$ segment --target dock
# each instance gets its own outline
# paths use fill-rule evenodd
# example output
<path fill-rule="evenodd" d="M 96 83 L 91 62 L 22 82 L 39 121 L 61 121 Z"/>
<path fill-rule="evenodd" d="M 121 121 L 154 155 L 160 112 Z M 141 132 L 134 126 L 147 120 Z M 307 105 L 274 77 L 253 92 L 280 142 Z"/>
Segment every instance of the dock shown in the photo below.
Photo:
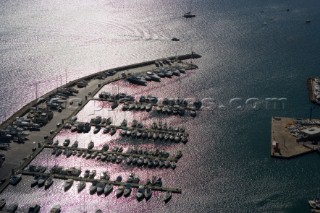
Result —
<path fill-rule="evenodd" d="M 278 117 L 272 117 L 271 122 L 271 157 L 277 158 L 288 159 L 303 155 L 309 153 L 314 152 L 314 150 L 309 148 L 305 146 L 301 143 L 297 142 L 297 139 L 288 131 L 287 126 L 295 122 L 296 119 L 292 118 Z"/>
<path fill-rule="evenodd" d="M 314 103 L 316 103 L 316 99 L 314 93 L 314 89 L 313 91 L 314 87 L 314 78 L 310 77 L 312 78 L 308 78 L 307 82 L 308 94 L 309 100 Z"/>
<path fill-rule="evenodd" d="M 99 179 L 94 179 L 79 177 L 75 176 L 71 176 L 56 174 L 44 173 L 25 171 L 21 171 L 21 174 L 25 175 L 36 176 L 45 176 L 49 177 L 51 174 L 53 178 L 60 179 L 64 179 L 64 180 L 68 179 L 72 179 L 76 181 L 95 182 L 100 182 L 117 186 L 124 186 L 129 183 L 125 182 L 120 182 L 107 180 Z M 139 186 L 142 186 L 150 188 L 155 191 L 168 191 L 173 193 L 177 193 L 181 194 L 182 192 L 182 190 L 178 188 L 171 188 L 155 186 L 143 184 L 135 183 L 130 183 L 131 187 L 134 188 L 139 188 Z"/>
<path fill-rule="evenodd" d="M 70 150 L 88 152 L 92 153 L 96 152 L 104 155 L 113 155 L 127 157 L 139 158 L 156 159 L 163 161 L 177 162 L 179 158 L 175 157 L 168 157 L 166 158 L 152 155 L 138 154 L 129 153 L 121 152 L 116 152 L 99 150 L 83 148 L 76 148 L 61 146 L 45 145 L 44 148 L 51 148 L 62 149 L 66 149 Z"/>

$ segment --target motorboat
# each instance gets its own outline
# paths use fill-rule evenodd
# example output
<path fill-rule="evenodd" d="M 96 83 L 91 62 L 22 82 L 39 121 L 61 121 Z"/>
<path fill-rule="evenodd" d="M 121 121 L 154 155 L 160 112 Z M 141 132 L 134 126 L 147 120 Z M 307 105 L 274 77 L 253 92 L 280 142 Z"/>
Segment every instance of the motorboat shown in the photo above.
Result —
<path fill-rule="evenodd" d="M 96 174 L 96 170 L 92 170 L 89 175 L 89 178 L 93 179 L 94 178 Z"/>
<path fill-rule="evenodd" d="M 13 213 L 16 212 L 17 208 L 18 208 L 18 204 L 14 203 L 12 204 L 8 204 L 5 208 L 5 212 L 9 213 Z"/>
<path fill-rule="evenodd" d="M 91 195 L 95 193 L 97 190 L 97 184 L 94 182 L 93 182 L 89 189 L 89 191 Z"/>
<path fill-rule="evenodd" d="M 10 184 L 15 186 L 16 185 L 21 181 L 22 177 L 22 175 L 20 174 L 16 174 L 18 175 L 12 175 L 10 178 L 9 182 Z"/>
<path fill-rule="evenodd" d="M 78 148 L 78 141 L 75 141 L 72 145 L 71 147 L 74 148 Z"/>
<path fill-rule="evenodd" d="M 28 213 L 39 213 L 40 212 L 40 208 L 41 208 L 38 204 L 34 204 L 36 205 L 31 206 L 28 211 Z"/>
<path fill-rule="evenodd" d="M 110 133 L 111 136 L 115 134 L 116 133 L 116 129 L 115 128 L 111 128 Z"/>
<path fill-rule="evenodd" d="M 77 189 L 78 193 L 82 191 L 86 186 L 86 182 L 84 181 L 80 181 L 77 186 Z"/>
<path fill-rule="evenodd" d="M 140 185 L 137 191 L 136 196 L 137 200 L 140 201 L 144 198 L 145 189 L 144 186 L 142 186 Z"/>
<path fill-rule="evenodd" d="M 170 40 L 175 41 L 179 41 L 179 39 L 175 37 L 174 37 Z"/>
<path fill-rule="evenodd" d="M 150 199 L 152 195 L 152 191 L 151 188 L 146 188 L 144 194 L 145 199 L 148 200 Z"/>
<path fill-rule="evenodd" d="M 5 199 L 0 199 L 0 211 L 6 204 L 6 203 Z"/>
<path fill-rule="evenodd" d="M 96 134 L 101 130 L 101 127 L 100 126 L 96 126 L 93 133 Z"/>
<path fill-rule="evenodd" d="M 131 193 L 132 189 L 131 190 L 131 185 L 130 184 L 126 184 L 124 191 L 124 197 L 128 197 Z"/>
<path fill-rule="evenodd" d="M 70 142 L 70 139 L 65 139 L 64 143 L 63 141 L 63 146 L 69 146 Z"/>
<path fill-rule="evenodd" d="M 171 199 L 172 195 L 172 193 L 168 191 L 167 190 L 164 196 L 163 201 L 166 203 Z"/>
<path fill-rule="evenodd" d="M 50 213 L 60 213 L 61 211 L 61 206 L 59 205 L 55 205 L 55 207 L 54 205 L 50 211 Z"/>
<path fill-rule="evenodd" d="M 64 191 L 66 191 L 70 189 L 73 184 L 73 179 L 67 179 L 64 184 L 63 187 L 64 185 Z"/>
<path fill-rule="evenodd" d="M 97 185 L 97 194 L 100 195 L 103 193 L 104 193 L 104 189 L 106 185 L 105 183 L 101 182 L 100 181 Z"/>
<path fill-rule="evenodd" d="M 90 141 L 88 145 L 88 149 L 93 149 L 94 145 L 94 142 L 92 141 Z"/>
<path fill-rule="evenodd" d="M 104 144 L 102 150 L 104 151 L 108 151 L 109 147 L 109 145 L 108 144 Z"/>
<path fill-rule="evenodd" d="M 109 127 L 111 126 L 108 126 L 103 129 L 103 134 L 105 134 L 109 133 L 111 128 Z"/>
<path fill-rule="evenodd" d="M 62 154 L 62 149 L 58 149 L 56 152 L 55 156 L 57 157 Z"/>
<path fill-rule="evenodd" d="M 104 189 L 104 192 L 105 196 L 109 195 L 113 190 L 113 186 L 109 184 L 107 184 Z"/>
<path fill-rule="evenodd" d="M 99 209 L 94 212 L 96 213 L 103 213 L 102 210 Z"/>
<path fill-rule="evenodd" d="M 34 178 L 31 183 L 31 185 L 30 183 L 31 187 L 33 187 L 37 185 L 38 185 L 38 181 L 39 177 L 37 176 L 35 177 Z"/>
<path fill-rule="evenodd" d="M 90 170 L 85 170 L 84 174 L 84 178 L 88 178 L 90 174 Z"/>
<path fill-rule="evenodd" d="M 131 83 L 141 85 L 146 86 L 146 82 L 143 78 L 135 76 L 131 76 L 126 79 Z"/>
<path fill-rule="evenodd" d="M 124 186 L 119 186 L 116 191 L 115 193 L 117 198 L 121 197 L 124 192 Z"/>
<path fill-rule="evenodd" d="M 311 208 L 316 209 L 320 209 L 320 199 L 318 198 L 314 198 L 316 199 L 310 200 L 308 202 Z"/>
<path fill-rule="evenodd" d="M 47 176 L 42 176 L 44 177 L 40 177 L 38 180 L 38 187 L 40 187 L 44 186 L 46 179 L 47 181 Z"/>

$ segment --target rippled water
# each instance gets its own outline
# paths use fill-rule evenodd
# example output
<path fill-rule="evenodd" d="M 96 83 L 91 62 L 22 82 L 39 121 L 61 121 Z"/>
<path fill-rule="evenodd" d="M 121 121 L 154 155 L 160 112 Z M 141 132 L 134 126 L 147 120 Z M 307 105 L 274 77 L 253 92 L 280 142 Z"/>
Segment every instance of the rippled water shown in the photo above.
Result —
<path fill-rule="evenodd" d="M 113 177 L 135 171 L 143 180 L 155 174 L 163 177 L 165 184 L 182 188 L 183 194 L 174 196 L 166 206 L 158 199 L 161 195 L 154 195 L 150 201 L 137 203 L 134 197 L 127 199 L 115 199 L 113 195 L 107 198 L 87 195 L 88 191 L 83 191 L 80 196 L 74 194 L 75 187 L 66 193 L 62 192 L 62 182 L 56 180 L 52 188 L 47 191 L 29 188 L 30 179 L 25 178 L 17 187 L 9 187 L 1 196 L 20 202 L 25 206 L 33 201 L 41 204 L 46 211 L 59 201 L 69 212 L 79 212 L 85 208 L 92 212 L 97 207 L 113 212 L 143 211 L 148 212 L 304 212 L 309 210 L 306 200 L 319 194 L 318 179 L 320 173 L 317 153 L 286 161 L 270 159 L 270 121 L 272 115 L 303 117 L 309 116 L 309 104 L 306 88 L 306 77 L 318 75 L 320 51 L 319 53 L 319 1 L 233 1 L 192 1 L 192 11 L 198 15 L 195 19 L 185 20 L 180 16 L 190 8 L 190 1 L 67 1 L 29 1 L 25 2 L 17 1 L 3 1 L 0 9 L 1 19 L 0 35 L 1 41 L 0 52 L 1 56 L 0 93 L 7 100 L 0 103 L 0 114 L 3 118 L 35 98 L 35 80 L 39 81 L 39 94 L 43 94 L 64 82 L 70 80 L 104 69 L 187 52 L 192 50 L 204 56 L 195 63 L 201 68 L 183 77 L 180 82 L 175 78 L 141 88 L 129 85 L 122 81 L 106 86 L 106 90 L 125 92 L 136 95 L 149 93 L 160 97 L 167 96 L 215 99 L 214 110 L 203 110 L 196 118 L 186 117 L 165 118 L 171 124 L 185 126 L 190 133 L 189 142 L 185 144 L 166 144 L 165 149 L 172 151 L 183 150 L 183 158 L 178 162 L 176 170 L 151 170 L 127 168 L 113 165 L 96 165 L 97 170 L 104 168 L 114 172 Z M 230 98 L 242 97 L 241 105 L 248 98 L 255 97 L 263 101 L 271 97 L 286 97 L 285 109 L 236 109 L 228 105 Z M 88 166 L 90 161 L 80 161 L 72 157 L 68 159 L 47 157 L 44 152 L 35 161 L 44 165 L 58 161 L 64 164 Z M 149 120 L 146 113 L 114 113 L 107 110 L 96 112 L 115 117 L 119 123 L 123 118 Z M 76 135 L 65 132 L 62 136 L 87 140 L 86 137 L 99 137 L 93 134 Z M 115 144 L 116 135 L 96 142 Z M 125 147 L 131 146 L 131 141 L 119 141 Z M 170 42 L 172 37 L 179 37 L 181 42 Z M 164 146 L 147 142 L 144 146 Z M 319 116 L 319 110 L 315 109 L 313 117 Z M 83 119 L 88 119 L 84 109 Z M 305 24 L 305 20 L 311 20 L 311 24 Z M 217 108 L 223 104 L 226 108 Z M 30 197 L 30 190 L 35 195 Z"/>

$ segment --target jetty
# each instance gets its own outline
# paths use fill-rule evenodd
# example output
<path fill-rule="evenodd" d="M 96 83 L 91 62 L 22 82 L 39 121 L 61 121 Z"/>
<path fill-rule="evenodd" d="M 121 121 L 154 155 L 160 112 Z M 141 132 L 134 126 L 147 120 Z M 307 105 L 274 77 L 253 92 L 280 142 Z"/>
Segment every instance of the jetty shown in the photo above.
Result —
<path fill-rule="evenodd" d="M 44 148 L 58 149 L 75 151 L 79 151 L 83 152 L 83 154 L 88 152 L 93 153 L 101 154 L 106 155 L 111 155 L 127 157 L 140 158 L 155 159 L 163 161 L 177 162 L 179 158 L 175 157 L 164 157 L 147 154 L 138 154 L 122 152 L 106 151 L 93 149 L 81 148 L 76 148 L 63 146 L 45 145 L 44 144 Z"/>
<path fill-rule="evenodd" d="M 25 171 L 21 171 L 21 174 L 25 175 L 36 176 L 47 176 L 47 177 L 51 176 L 54 178 L 58 179 L 62 179 L 66 180 L 68 179 L 72 179 L 76 181 L 95 182 L 99 182 L 109 184 L 116 186 L 124 186 L 128 184 L 128 182 L 122 182 L 107 180 L 100 179 L 86 178 L 74 176 L 70 176 L 57 174 L 44 173 Z M 155 191 L 168 191 L 174 193 L 182 193 L 182 190 L 178 188 L 172 188 L 156 186 L 150 185 L 150 184 L 130 183 L 130 186 L 133 188 L 139 188 L 139 186 L 143 186 L 147 188 L 150 188 Z"/>

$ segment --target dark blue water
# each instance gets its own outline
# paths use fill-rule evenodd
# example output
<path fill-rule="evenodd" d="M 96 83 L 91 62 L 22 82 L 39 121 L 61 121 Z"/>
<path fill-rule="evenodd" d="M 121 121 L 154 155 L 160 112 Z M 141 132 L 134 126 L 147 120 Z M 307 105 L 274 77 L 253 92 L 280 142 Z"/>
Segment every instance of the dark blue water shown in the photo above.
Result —
<path fill-rule="evenodd" d="M 318 180 L 320 170 L 318 165 L 319 157 L 316 153 L 287 161 L 270 159 L 270 124 L 271 116 L 308 117 L 310 104 L 307 97 L 306 80 L 308 76 L 317 76 L 320 65 L 320 17 L 318 10 L 320 3 L 316 1 L 193 1 L 190 6 L 190 1 L 75 1 L 33 1 L 3 1 L 0 8 L 1 24 L 0 28 L 1 80 L 0 89 L 3 100 L 0 106 L 0 114 L 3 118 L 35 98 L 35 80 L 39 81 L 39 95 L 44 93 L 67 81 L 104 69 L 162 57 L 194 51 L 202 55 L 201 59 L 194 61 L 201 68 L 181 80 L 181 97 L 214 98 L 214 105 L 210 109 L 202 111 L 196 119 L 180 119 L 181 123 L 191 132 L 190 141 L 186 146 L 180 146 L 184 155 L 174 172 L 164 171 L 155 171 L 168 179 L 168 184 L 182 188 L 183 193 L 175 196 L 167 205 L 156 199 L 151 199 L 151 203 L 138 203 L 134 200 L 108 198 L 96 200 L 86 195 L 63 194 L 60 186 L 52 187 L 54 196 L 69 199 L 68 208 L 80 213 L 79 206 L 72 208 L 74 202 L 78 204 L 85 200 L 91 200 L 88 205 L 93 208 L 105 202 L 111 212 L 143 211 L 148 212 L 307 212 L 309 208 L 306 201 L 319 193 Z M 25 179 L 26 187 L 9 188 L 2 195 L 17 200 L 30 201 L 29 182 Z M 266 98 L 287 98 L 284 108 L 271 109 L 264 107 Z M 160 90 L 154 89 L 153 94 L 168 94 L 176 97 L 179 89 L 173 84 L 168 84 Z M 245 99 L 257 97 L 262 103 L 258 111 L 244 106 Z M 34 190 L 35 197 L 42 198 L 47 195 L 50 199 L 42 201 L 49 207 L 55 204 L 47 194 Z M 198 16 L 194 19 L 186 20 L 180 16 L 190 8 Z M 235 105 L 230 106 L 229 101 L 233 98 L 242 98 Z M 154 172 L 140 171 L 142 175 L 151 177 Z M 181 42 L 171 42 L 172 37 L 179 37 Z M 314 109 L 314 117 L 320 116 L 320 110 Z M 311 20 L 311 24 L 306 24 L 305 20 Z"/>

